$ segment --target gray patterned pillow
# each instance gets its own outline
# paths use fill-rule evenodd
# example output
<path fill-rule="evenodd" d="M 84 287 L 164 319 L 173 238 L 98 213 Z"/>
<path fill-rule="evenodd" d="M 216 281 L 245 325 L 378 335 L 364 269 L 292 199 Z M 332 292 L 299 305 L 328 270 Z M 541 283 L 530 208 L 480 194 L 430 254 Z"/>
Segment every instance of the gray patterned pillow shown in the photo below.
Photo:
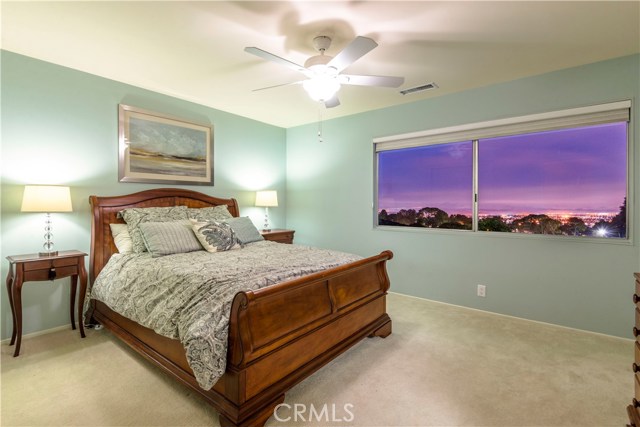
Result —
<path fill-rule="evenodd" d="M 152 257 L 158 257 L 172 254 L 198 251 L 203 249 L 199 241 L 196 237 L 191 227 L 191 222 L 187 220 L 170 222 L 146 222 L 139 225 L 146 248 L 152 255 Z"/>
<path fill-rule="evenodd" d="M 188 216 L 190 219 L 194 219 L 201 222 L 206 221 L 223 221 L 233 217 L 229 211 L 226 205 L 221 205 L 219 206 L 210 207 L 204 208 L 188 208 Z"/>
<path fill-rule="evenodd" d="M 166 222 L 180 220 L 188 220 L 187 206 L 175 206 L 173 207 L 130 208 L 124 210 L 118 213 L 126 222 L 133 245 L 133 252 L 138 253 L 146 251 L 146 249 L 139 226 L 141 223 L 150 222 Z"/>
<path fill-rule="evenodd" d="M 236 218 L 230 218 L 223 221 L 230 225 L 232 229 L 235 233 L 238 239 L 242 245 L 253 242 L 258 241 L 264 240 L 263 236 L 259 232 L 249 217 L 238 217 Z"/>
<path fill-rule="evenodd" d="M 225 251 L 235 249 L 240 249 L 241 245 L 230 225 L 226 223 L 213 221 L 203 222 L 199 222 L 192 219 L 192 228 L 196 236 L 204 248 L 209 252 Z"/>

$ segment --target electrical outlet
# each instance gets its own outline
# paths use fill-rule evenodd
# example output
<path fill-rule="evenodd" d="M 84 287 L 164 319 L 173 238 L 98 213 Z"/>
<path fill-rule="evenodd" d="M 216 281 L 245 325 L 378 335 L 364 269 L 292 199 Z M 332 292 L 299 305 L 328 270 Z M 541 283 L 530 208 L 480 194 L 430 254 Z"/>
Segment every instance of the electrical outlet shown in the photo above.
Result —
<path fill-rule="evenodd" d="M 484 285 L 478 284 L 477 287 L 477 296 L 482 297 L 486 297 L 486 286 Z"/>

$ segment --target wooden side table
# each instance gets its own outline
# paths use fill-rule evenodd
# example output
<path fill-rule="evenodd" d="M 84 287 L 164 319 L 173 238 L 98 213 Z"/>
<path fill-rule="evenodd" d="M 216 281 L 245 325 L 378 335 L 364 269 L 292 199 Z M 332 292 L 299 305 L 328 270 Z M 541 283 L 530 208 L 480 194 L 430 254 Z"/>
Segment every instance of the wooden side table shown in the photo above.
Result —
<path fill-rule="evenodd" d="M 36 254 L 10 256 L 6 257 L 10 264 L 6 284 L 13 317 L 13 327 L 10 345 L 16 344 L 14 357 L 19 356 L 22 334 L 22 309 L 21 292 L 24 281 L 44 281 L 70 277 L 71 285 L 70 308 L 70 314 L 72 329 L 76 330 L 74 311 L 78 277 L 80 281 L 80 296 L 77 309 L 81 338 L 85 337 L 83 321 L 83 307 L 86 294 L 87 280 L 84 258 L 88 254 L 75 250 L 61 251 L 56 256 L 40 256 Z"/>
<path fill-rule="evenodd" d="M 280 243 L 292 244 L 295 231 L 287 229 L 272 229 L 268 231 L 261 230 L 260 232 L 264 239 L 267 240 L 274 241 Z"/>

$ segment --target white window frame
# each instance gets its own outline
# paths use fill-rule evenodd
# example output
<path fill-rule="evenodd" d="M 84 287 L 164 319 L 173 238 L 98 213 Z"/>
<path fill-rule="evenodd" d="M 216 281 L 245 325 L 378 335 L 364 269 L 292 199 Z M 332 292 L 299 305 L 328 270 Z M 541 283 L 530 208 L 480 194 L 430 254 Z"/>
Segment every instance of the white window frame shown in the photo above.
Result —
<path fill-rule="evenodd" d="M 382 137 L 373 138 L 374 176 L 374 194 L 373 213 L 374 229 L 391 230 L 424 231 L 463 234 L 490 234 L 495 236 L 553 238 L 567 240 L 589 241 L 613 243 L 632 244 L 634 194 L 633 187 L 633 132 L 631 122 L 631 100 L 614 102 L 516 117 L 474 123 L 449 127 Z M 610 123 L 627 121 L 627 159 L 626 172 L 627 180 L 626 209 L 627 233 L 624 239 L 602 238 L 583 236 L 579 237 L 546 235 L 538 235 L 518 233 L 503 233 L 478 230 L 478 163 L 478 140 L 489 138 Z M 439 144 L 452 143 L 461 141 L 473 141 L 473 193 L 472 230 L 446 230 L 425 228 L 382 226 L 378 225 L 378 153 L 393 150 Z"/>

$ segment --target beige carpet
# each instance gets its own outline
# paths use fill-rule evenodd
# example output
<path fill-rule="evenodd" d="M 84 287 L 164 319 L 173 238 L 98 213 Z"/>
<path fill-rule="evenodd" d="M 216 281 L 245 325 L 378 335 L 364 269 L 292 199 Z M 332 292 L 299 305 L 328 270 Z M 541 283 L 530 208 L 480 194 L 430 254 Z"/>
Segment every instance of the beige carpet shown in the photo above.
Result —
<path fill-rule="evenodd" d="M 272 417 L 267 426 L 620 426 L 626 423 L 625 407 L 633 395 L 632 373 L 633 345 L 631 341 L 540 324 L 393 294 L 389 296 L 389 311 L 394 323 L 393 334 L 385 339 L 366 339 L 290 391 L 285 398 L 288 405 L 277 412 L 281 422 Z M 217 414 L 191 392 L 166 376 L 106 332 L 89 330 L 87 339 L 81 340 L 77 331 L 68 330 L 23 340 L 21 357 L 11 358 L 13 348 L 3 343 L 1 357 L 1 423 L 5 426 L 218 426 Z M 315 412 L 309 422 L 311 404 Z"/>

